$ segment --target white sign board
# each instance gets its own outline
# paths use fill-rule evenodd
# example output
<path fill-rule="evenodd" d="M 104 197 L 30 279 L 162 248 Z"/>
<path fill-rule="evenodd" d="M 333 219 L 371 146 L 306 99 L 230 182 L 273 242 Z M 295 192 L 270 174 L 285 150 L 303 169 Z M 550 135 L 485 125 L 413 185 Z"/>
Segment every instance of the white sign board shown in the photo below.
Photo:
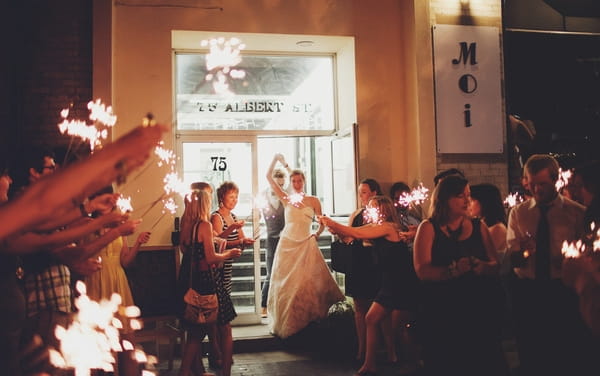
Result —
<path fill-rule="evenodd" d="M 503 153 L 503 144 L 504 113 L 502 108 L 500 37 L 498 28 L 485 26 L 437 25 L 433 28 L 437 146 L 437 152 L 442 153 Z"/>

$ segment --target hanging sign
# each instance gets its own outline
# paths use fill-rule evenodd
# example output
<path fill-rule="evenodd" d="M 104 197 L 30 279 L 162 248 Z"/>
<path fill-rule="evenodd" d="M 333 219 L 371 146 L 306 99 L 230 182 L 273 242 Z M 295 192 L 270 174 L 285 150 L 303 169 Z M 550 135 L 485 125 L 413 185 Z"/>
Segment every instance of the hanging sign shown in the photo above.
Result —
<path fill-rule="evenodd" d="M 434 58 L 437 148 L 438 153 L 503 153 L 503 137 L 504 115 L 502 106 L 500 36 L 498 28 L 485 26 L 437 25 L 433 27 Z"/>

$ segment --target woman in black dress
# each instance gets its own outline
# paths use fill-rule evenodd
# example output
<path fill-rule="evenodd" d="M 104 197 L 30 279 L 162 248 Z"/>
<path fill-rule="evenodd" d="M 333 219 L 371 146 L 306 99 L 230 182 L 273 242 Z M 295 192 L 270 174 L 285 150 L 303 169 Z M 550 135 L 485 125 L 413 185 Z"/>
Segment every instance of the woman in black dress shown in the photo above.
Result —
<path fill-rule="evenodd" d="M 422 310 L 419 316 L 423 345 L 424 362 L 427 375 L 508 375 L 508 370 L 501 347 L 501 322 L 504 298 L 498 275 L 499 268 L 496 254 L 487 226 L 480 220 L 469 217 L 470 190 L 467 180 L 459 176 L 450 176 L 443 179 L 436 188 L 433 195 L 431 217 L 420 224 L 414 243 L 414 264 L 417 275 L 422 282 L 421 289 Z"/>
<path fill-rule="evenodd" d="M 215 253 L 212 225 L 209 220 L 211 198 L 205 190 L 193 190 L 192 194 L 186 199 L 186 205 L 181 224 L 181 244 L 185 251 L 179 275 L 178 287 L 182 311 L 184 307 L 183 296 L 190 286 L 201 294 L 217 293 L 219 308 L 217 325 L 219 332 L 222 361 L 222 374 L 228 376 L 231 372 L 233 344 L 230 323 L 236 316 L 231 298 L 223 284 L 223 267 L 217 267 L 226 260 L 238 257 L 242 254 L 239 248 L 226 249 L 223 253 Z M 179 373 L 179 376 L 188 376 L 197 371 L 204 372 L 203 367 L 198 370 L 192 370 L 195 360 L 201 356 L 201 343 L 206 333 L 206 326 L 184 321 L 188 335 Z"/>
<path fill-rule="evenodd" d="M 340 240 L 347 244 L 352 244 L 352 254 L 349 268 L 346 272 L 345 287 L 345 293 L 353 298 L 355 314 L 354 317 L 358 343 L 356 359 L 362 361 L 365 356 L 366 330 L 365 318 L 368 310 L 380 287 L 381 283 L 381 276 L 376 267 L 372 244 L 361 239 L 356 239 L 350 236 L 340 236 Z M 350 216 L 349 221 L 350 226 L 355 227 L 359 227 L 365 224 L 365 208 L 372 197 L 382 194 L 379 184 L 373 179 L 364 179 L 359 183 L 357 193 L 362 206 Z"/>
<path fill-rule="evenodd" d="M 351 227 L 340 224 L 327 217 L 321 217 L 321 221 L 335 233 L 359 239 L 372 239 L 381 278 L 381 285 L 366 315 L 366 352 L 364 362 L 356 375 L 374 375 L 376 371 L 376 355 L 380 325 L 390 315 L 393 310 L 411 310 L 415 308 L 417 301 L 417 280 L 410 255 L 396 215 L 396 211 L 390 199 L 383 196 L 375 196 L 368 202 L 367 213 L 368 223 L 360 227 Z"/>

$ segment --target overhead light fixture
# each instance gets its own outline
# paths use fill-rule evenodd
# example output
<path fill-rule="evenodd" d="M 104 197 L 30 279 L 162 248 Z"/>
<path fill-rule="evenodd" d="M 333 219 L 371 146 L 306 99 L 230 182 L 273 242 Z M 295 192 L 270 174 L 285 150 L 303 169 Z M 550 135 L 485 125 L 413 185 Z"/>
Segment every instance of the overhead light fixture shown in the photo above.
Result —
<path fill-rule="evenodd" d="M 296 42 L 296 45 L 300 47 L 306 48 L 307 47 L 312 47 L 315 43 L 314 41 L 310 40 L 303 40 Z"/>

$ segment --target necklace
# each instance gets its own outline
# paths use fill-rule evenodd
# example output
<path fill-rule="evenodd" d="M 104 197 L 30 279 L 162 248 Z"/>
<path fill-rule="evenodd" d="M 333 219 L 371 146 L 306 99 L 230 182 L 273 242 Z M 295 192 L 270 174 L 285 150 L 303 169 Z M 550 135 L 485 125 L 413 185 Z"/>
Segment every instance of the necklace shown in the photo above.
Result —
<path fill-rule="evenodd" d="M 450 238 L 454 240 L 458 240 L 459 237 L 462 232 L 462 229 L 464 218 L 462 218 L 457 228 L 453 230 L 452 230 L 448 224 L 446 226 L 447 231 Z"/>

